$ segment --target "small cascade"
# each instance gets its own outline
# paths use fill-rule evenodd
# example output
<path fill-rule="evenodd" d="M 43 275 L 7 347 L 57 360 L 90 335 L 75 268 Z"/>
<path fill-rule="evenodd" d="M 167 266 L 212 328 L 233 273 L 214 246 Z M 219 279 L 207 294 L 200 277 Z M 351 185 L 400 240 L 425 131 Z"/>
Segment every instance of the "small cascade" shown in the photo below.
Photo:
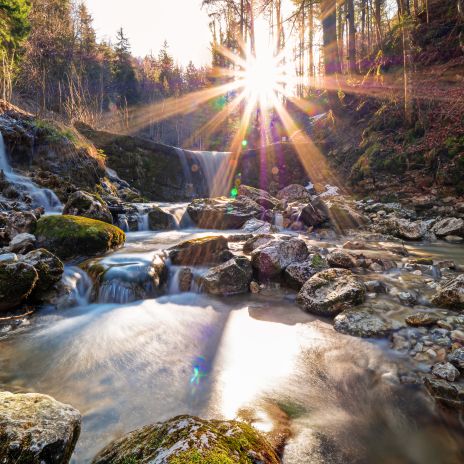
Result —
<path fill-rule="evenodd" d="M 188 292 L 197 294 L 202 293 L 201 276 L 207 272 L 208 268 L 201 267 L 197 268 L 196 267 L 192 268 L 181 266 L 174 266 L 168 263 L 167 264 L 169 270 L 167 294 L 174 295 Z"/>
<path fill-rule="evenodd" d="M 38 187 L 27 177 L 14 173 L 9 163 L 4 142 L 3 136 L 0 132 L 0 170 L 4 172 L 6 180 L 13 184 L 17 190 L 25 194 L 30 197 L 32 201 L 31 206 L 35 208 L 38 207 L 44 207 L 46 212 L 60 212 L 62 209 L 62 204 L 56 195 L 52 190 Z"/>
<path fill-rule="evenodd" d="M 149 211 L 146 210 L 144 206 L 139 205 L 135 205 L 137 209 L 137 217 L 138 231 L 148 231 L 150 230 L 149 219 Z"/>
<path fill-rule="evenodd" d="M 63 277 L 63 282 L 65 286 L 71 290 L 66 299 L 65 306 L 84 306 L 90 303 L 93 287 L 92 281 L 88 274 L 78 267 L 74 266 L 65 266 L 65 269 Z"/>
<path fill-rule="evenodd" d="M 129 232 L 129 225 L 127 216 L 124 214 L 119 214 L 117 220 L 117 225 L 119 228 L 125 232 Z"/>
<path fill-rule="evenodd" d="M 227 152 L 215 152 L 195 151 L 194 154 L 199 164 L 207 183 L 208 190 L 210 197 L 214 189 L 215 185 L 214 185 L 216 176 L 225 162 L 229 159 L 231 153 Z M 226 194 L 229 192 L 220 192 Z"/>

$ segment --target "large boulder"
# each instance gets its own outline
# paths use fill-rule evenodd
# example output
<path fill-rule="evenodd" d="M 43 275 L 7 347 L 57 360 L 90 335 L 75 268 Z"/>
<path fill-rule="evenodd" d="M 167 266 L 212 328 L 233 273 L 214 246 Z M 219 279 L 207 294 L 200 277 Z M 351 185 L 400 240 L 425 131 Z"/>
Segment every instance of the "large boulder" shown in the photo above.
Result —
<path fill-rule="evenodd" d="M 327 208 L 322 200 L 318 198 L 316 198 L 303 207 L 299 215 L 299 220 L 307 226 L 318 226 L 326 222 L 329 218 L 328 212 Z"/>
<path fill-rule="evenodd" d="M 425 235 L 427 231 L 426 225 L 421 221 L 409 221 L 408 219 L 396 218 L 390 218 L 385 222 L 384 226 L 386 232 L 394 236 L 405 240 L 412 241 L 417 241 L 421 240 Z"/>
<path fill-rule="evenodd" d="M 272 196 L 266 191 L 245 185 L 239 185 L 238 192 L 239 196 L 247 197 L 266 209 L 271 210 L 277 208 L 281 208 L 281 202 L 276 198 Z"/>
<path fill-rule="evenodd" d="M 247 240 L 246 241 L 243 248 L 244 253 L 248 253 L 248 254 L 252 252 L 256 249 L 270 242 L 274 239 L 274 236 L 268 233 L 264 233 L 264 234 L 256 232 L 257 235 L 255 235 Z"/>
<path fill-rule="evenodd" d="M 253 273 L 250 261 L 244 257 L 236 257 L 216 267 L 210 269 L 206 274 L 202 276 L 201 281 L 202 288 L 208 293 L 213 295 L 226 296 L 244 293 L 248 293 Z"/>
<path fill-rule="evenodd" d="M 277 194 L 277 199 L 278 199 L 286 203 L 297 202 L 303 203 L 307 203 L 311 201 L 311 196 L 308 190 L 304 186 L 296 184 L 291 184 L 281 190 Z"/>
<path fill-rule="evenodd" d="M 32 212 L 13 212 L 7 215 L 5 229 L 7 236 L 12 240 L 15 236 L 23 233 L 34 234 L 36 229 L 37 223 L 37 219 L 36 215 Z"/>
<path fill-rule="evenodd" d="M 336 249 L 331 251 L 327 257 L 327 261 L 330 267 L 336 268 L 340 268 L 349 269 L 356 267 L 356 260 L 350 255 L 346 252 L 340 249 Z"/>
<path fill-rule="evenodd" d="M 177 228 L 177 224 L 176 220 L 173 215 L 164 211 L 158 207 L 151 207 L 151 208 L 148 214 L 148 218 L 150 230 L 171 230 Z"/>
<path fill-rule="evenodd" d="M 432 299 L 432 303 L 438 307 L 461 311 L 464 311 L 464 273 L 454 278 L 449 280 L 439 286 L 435 295 Z"/>
<path fill-rule="evenodd" d="M 345 233 L 351 230 L 354 230 L 364 226 L 369 222 L 368 218 L 364 215 L 351 203 L 342 198 L 332 198 L 326 200 L 325 203 L 330 221 L 338 232 Z"/>
<path fill-rule="evenodd" d="M 7 310 L 12 309 L 24 301 L 29 297 L 38 281 L 38 274 L 34 267 L 27 263 L 15 260 L 11 254 L 11 259 L 0 262 L 0 310 Z"/>
<path fill-rule="evenodd" d="M 34 249 L 36 242 L 36 238 L 34 235 L 27 233 L 22 233 L 15 236 L 9 243 L 8 250 L 13 253 L 23 254 L 28 252 Z"/>
<path fill-rule="evenodd" d="M 69 198 L 63 210 L 63 215 L 68 215 L 81 216 L 97 220 L 111 224 L 113 223 L 112 215 L 107 206 L 103 201 L 96 196 L 84 191 L 75 191 Z"/>
<path fill-rule="evenodd" d="M 330 269 L 319 272 L 307 281 L 297 296 L 297 302 L 299 306 L 306 311 L 315 314 L 325 316 L 334 316 L 345 310 L 349 309 L 364 302 L 366 291 L 365 285 L 359 280 L 355 276 L 351 271 L 343 269 Z"/>
<path fill-rule="evenodd" d="M 214 229 L 239 229 L 250 219 L 260 217 L 264 212 L 264 208 L 247 197 L 240 196 L 235 199 L 221 197 L 206 199 L 199 199 L 195 200 L 188 206 L 187 211 L 189 215 L 196 225 L 201 228 Z"/>
<path fill-rule="evenodd" d="M 297 262 L 293 263 L 286 267 L 284 273 L 284 277 L 287 284 L 292 288 L 299 291 L 302 287 L 310 278 L 322 270 L 319 266 L 315 265 L 314 260 L 309 261 Z"/>
<path fill-rule="evenodd" d="M 232 421 L 208 421 L 189 416 L 179 416 L 166 422 L 145 426 L 110 444 L 94 458 L 93 464 L 139 463 L 182 464 L 194 463 L 215 464 L 253 463 L 268 464 L 278 464 L 280 460 L 271 446 L 266 439 L 250 426 L 244 423 Z"/>
<path fill-rule="evenodd" d="M 48 249 L 61 258 L 66 259 L 73 257 L 88 256 L 92 256 L 105 253 L 111 250 L 118 248 L 124 244 L 125 240 L 125 233 L 117 227 L 103 222 L 79 216 L 61 216 L 60 215 L 43 217 L 38 221 L 36 233 L 39 246 Z"/>
<path fill-rule="evenodd" d="M 212 265 L 222 263 L 231 258 L 227 240 L 222 236 L 209 236 L 185 241 L 177 245 L 169 250 L 169 257 L 173 265 Z"/>
<path fill-rule="evenodd" d="M 32 296 L 40 300 L 44 297 L 45 293 L 51 289 L 54 285 L 60 281 L 64 272 L 64 266 L 59 258 L 47 250 L 43 249 L 39 249 L 30 252 L 22 258 L 24 262 L 34 267 L 38 275 L 38 280 L 33 291 Z"/>
<path fill-rule="evenodd" d="M 432 231 L 437 237 L 442 238 L 449 236 L 453 236 L 464 237 L 464 219 L 460 218 L 446 218 L 441 220 L 440 220 L 433 225 Z"/>
<path fill-rule="evenodd" d="M 295 262 L 301 262 L 306 260 L 309 254 L 307 246 L 303 240 L 296 238 L 291 238 L 287 239 L 276 239 L 254 250 L 251 255 L 253 268 L 256 270 L 260 277 L 265 279 L 279 276 L 284 271 L 286 267 Z"/>
<path fill-rule="evenodd" d="M 60 403 L 48 396 L 36 394 L 14 394 L 7 392 L 0 392 L 0 462 L 5 463 L 30 464 L 65 464 L 69 462 L 80 433 L 81 419 L 80 413 L 70 406 Z"/>

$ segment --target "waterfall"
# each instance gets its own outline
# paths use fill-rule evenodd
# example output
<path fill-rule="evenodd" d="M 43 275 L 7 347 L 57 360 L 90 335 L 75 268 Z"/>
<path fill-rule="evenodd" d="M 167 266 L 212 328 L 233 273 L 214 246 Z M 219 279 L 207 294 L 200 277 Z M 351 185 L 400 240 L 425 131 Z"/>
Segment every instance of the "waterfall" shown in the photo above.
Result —
<path fill-rule="evenodd" d="M 62 204 L 56 195 L 52 190 L 38 187 L 27 177 L 14 173 L 9 163 L 4 142 L 3 136 L 0 132 L 0 170 L 4 173 L 6 180 L 13 184 L 17 190 L 28 195 L 32 201 L 31 207 L 35 208 L 43 206 L 46 212 L 60 212 L 62 209 Z"/>
<path fill-rule="evenodd" d="M 136 207 L 137 211 L 137 215 L 138 231 L 148 231 L 150 230 L 149 217 L 149 211 L 142 205 L 135 205 L 137 204 L 133 205 Z"/>
<path fill-rule="evenodd" d="M 117 224 L 119 228 L 125 232 L 129 232 L 129 225 L 127 217 L 125 214 L 119 214 L 117 218 Z"/>
<path fill-rule="evenodd" d="M 215 186 L 214 185 L 216 175 L 220 170 L 224 163 L 229 159 L 230 153 L 226 152 L 215 152 L 195 151 L 194 154 L 199 164 L 206 181 L 209 195 L 211 196 Z"/>
<path fill-rule="evenodd" d="M 64 302 L 64 306 L 75 306 L 79 307 L 89 305 L 93 287 L 92 281 L 86 272 L 79 268 L 74 266 L 65 266 L 65 269 L 63 277 L 63 284 L 70 289 L 70 294 L 66 297 L 66 301 Z"/>

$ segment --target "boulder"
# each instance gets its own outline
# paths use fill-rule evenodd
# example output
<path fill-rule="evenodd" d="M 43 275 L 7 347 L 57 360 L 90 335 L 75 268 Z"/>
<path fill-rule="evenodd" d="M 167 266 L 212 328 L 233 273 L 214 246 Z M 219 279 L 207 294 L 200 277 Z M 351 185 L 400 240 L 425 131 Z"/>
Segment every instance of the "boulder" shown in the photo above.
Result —
<path fill-rule="evenodd" d="M 111 224 L 113 223 L 112 215 L 107 206 L 101 199 L 94 195 L 84 191 L 75 191 L 69 198 L 63 210 L 63 215 L 80 216 L 97 220 Z"/>
<path fill-rule="evenodd" d="M 27 299 L 32 292 L 38 280 L 38 273 L 32 265 L 24 262 L 11 260 L 13 261 L 4 261 L 0 262 L 0 310 L 7 310 L 12 309 Z"/>
<path fill-rule="evenodd" d="M 258 234 L 267 234 L 279 232 L 278 231 L 277 227 L 267 222 L 257 219 L 250 219 L 242 226 L 241 230 L 244 232 Z"/>
<path fill-rule="evenodd" d="M 421 221 L 409 221 L 408 219 L 392 218 L 385 222 L 386 232 L 394 236 L 405 240 L 412 241 L 418 241 L 422 239 L 425 235 L 427 231 L 425 224 Z"/>
<path fill-rule="evenodd" d="M 9 243 L 8 250 L 13 253 L 23 254 L 28 252 L 34 249 L 36 242 L 36 238 L 34 235 L 27 233 L 22 233 L 15 236 Z"/>
<path fill-rule="evenodd" d="M 31 212 L 14 212 L 9 214 L 6 220 L 5 229 L 7 236 L 12 240 L 16 235 L 24 233 L 34 234 L 36 229 L 37 223 L 37 218 L 35 214 Z"/>
<path fill-rule="evenodd" d="M 345 233 L 351 230 L 357 229 L 369 223 L 368 218 L 360 212 L 351 204 L 346 201 L 332 198 L 326 200 L 325 203 L 328 213 L 331 222 L 337 231 L 341 233 Z"/>
<path fill-rule="evenodd" d="M 439 286 L 435 295 L 431 300 L 433 304 L 441 308 L 445 308 L 454 310 L 463 311 L 464 309 L 464 273 L 454 278 L 449 280 Z"/>
<path fill-rule="evenodd" d="M 339 249 L 336 249 L 329 253 L 327 257 L 327 262 L 329 266 L 335 268 L 339 268 L 350 269 L 356 267 L 356 260 L 350 255 L 344 251 Z"/>
<path fill-rule="evenodd" d="M 313 276 L 327 267 L 326 261 L 317 253 L 310 255 L 308 260 L 301 262 L 296 262 L 291 264 L 285 269 L 284 276 L 286 283 L 292 288 L 299 291 L 306 282 Z"/>
<path fill-rule="evenodd" d="M 64 272 L 64 266 L 59 258 L 47 250 L 43 249 L 39 249 L 30 252 L 23 257 L 22 261 L 34 267 L 38 275 L 38 280 L 33 291 L 32 296 L 37 299 L 41 300 L 45 293 L 53 287 L 57 283 L 60 281 Z"/>
<path fill-rule="evenodd" d="M 459 348 L 449 353 L 448 357 L 448 361 L 456 367 L 461 370 L 464 371 L 464 348 Z"/>
<path fill-rule="evenodd" d="M 295 262 L 301 262 L 306 260 L 309 254 L 307 246 L 303 240 L 295 238 L 287 239 L 276 239 L 269 242 L 254 250 L 251 255 L 253 268 L 257 271 L 260 276 L 265 279 L 279 276 L 284 271 L 286 267 Z"/>
<path fill-rule="evenodd" d="M 38 221 L 36 233 L 39 247 L 48 249 L 58 256 L 62 259 L 67 259 L 73 257 L 92 256 L 102 254 L 114 249 L 121 247 L 125 241 L 125 233 L 120 229 L 115 226 L 99 221 L 79 216 L 60 216 L 56 215 L 43 217 Z"/>
<path fill-rule="evenodd" d="M 248 293 L 253 273 L 250 261 L 244 257 L 236 257 L 216 267 L 210 269 L 206 274 L 202 276 L 200 280 L 202 288 L 208 293 L 214 295 L 226 296 L 244 293 Z"/>
<path fill-rule="evenodd" d="M 254 251 L 256 249 L 270 242 L 274 239 L 274 236 L 269 234 L 260 234 L 252 237 L 247 240 L 244 245 L 243 249 L 244 253 L 250 253 Z"/>
<path fill-rule="evenodd" d="M 304 186 L 296 184 L 291 184 L 281 190 L 277 193 L 277 199 L 278 199 L 287 203 L 295 202 L 308 203 L 311 201 L 311 196 L 307 189 Z"/>
<path fill-rule="evenodd" d="M 169 250 L 169 257 L 173 265 L 194 265 L 212 265 L 222 263 L 231 258 L 227 240 L 222 236 L 209 236 L 185 241 L 177 245 Z"/>
<path fill-rule="evenodd" d="M 4 463 L 45 464 L 65 464 L 69 462 L 80 433 L 81 419 L 79 412 L 70 406 L 60 403 L 48 396 L 36 394 L 14 394 L 7 392 L 0 392 L 0 462 Z"/>
<path fill-rule="evenodd" d="M 315 314 L 325 316 L 334 316 L 345 310 L 349 309 L 364 302 L 365 299 L 366 289 L 363 283 L 357 279 L 351 271 L 343 269 L 329 269 L 319 272 L 307 281 L 297 296 L 297 303 L 306 311 Z"/>
<path fill-rule="evenodd" d="M 358 337 L 367 338 L 381 338 L 387 336 L 395 328 L 396 328 L 392 322 L 382 317 L 369 309 L 360 309 L 358 310 L 351 310 L 345 311 L 335 317 L 334 322 L 334 326 L 335 330 L 341 333 Z"/>
<path fill-rule="evenodd" d="M 459 370 L 454 367 L 451 363 L 447 362 L 444 362 L 436 364 L 432 367 L 432 372 L 435 376 L 439 378 L 444 379 L 450 382 L 453 382 L 458 379 L 459 375 L 460 375 Z"/>
<path fill-rule="evenodd" d="M 280 460 L 271 446 L 266 439 L 250 426 L 244 423 L 233 421 L 208 421 L 189 416 L 179 416 L 166 422 L 145 426 L 110 444 L 93 459 L 93 464 L 135 463 L 186 463 L 222 464 L 245 463 L 278 464 Z"/>
<path fill-rule="evenodd" d="M 307 226 L 312 227 L 321 225 L 329 219 L 328 211 L 327 208 L 322 200 L 316 197 L 315 199 L 302 208 L 298 218 L 301 222 Z"/>
<path fill-rule="evenodd" d="M 432 232 L 439 238 L 444 238 L 448 236 L 453 236 L 464 237 L 464 219 L 460 218 L 446 218 L 441 220 L 440 220 L 433 225 Z"/>
<path fill-rule="evenodd" d="M 150 230 L 171 230 L 177 228 L 177 222 L 175 218 L 172 214 L 168 213 L 157 207 L 154 207 L 149 210 L 148 217 L 149 222 Z"/>
<path fill-rule="evenodd" d="M 187 211 L 189 215 L 196 225 L 201 228 L 214 229 L 239 229 L 250 219 L 260 217 L 264 212 L 264 208 L 247 197 L 240 196 L 235 199 L 223 197 L 195 200 L 188 206 Z"/>
<path fill-rule="evenodd" d="M 259 205 L 265 208 L 265 209 L 272 210 L 276 208 L 281 208 L 282 204 L 278 199 L 272 196 L 266 191 L 245 185 L 240 185 L 238 189 L 238 195 L 250 198 L 252 200 Z"/>

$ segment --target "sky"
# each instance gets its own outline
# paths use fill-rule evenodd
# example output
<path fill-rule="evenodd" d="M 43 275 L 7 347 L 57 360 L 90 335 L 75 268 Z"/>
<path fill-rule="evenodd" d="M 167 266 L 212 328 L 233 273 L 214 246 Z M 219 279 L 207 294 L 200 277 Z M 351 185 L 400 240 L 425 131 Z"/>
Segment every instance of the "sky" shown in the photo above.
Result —
<path fill-rule="evenodd" d="M 207 13 L 201 9 L 201 0 L 85 0 L 88 7 L 94 19 L 94 26 L 100 39 L 114 39 L 117 30 L 122 27 L 130 41 L 133 54 L 141 57 L 152 52 L 156 55 L 166 39 L 171 54 L 180 65 L 187 65 L 191 59 L 196 65 L 205 65 L 211 62 L 210 42 L 211 38 Z"/>

